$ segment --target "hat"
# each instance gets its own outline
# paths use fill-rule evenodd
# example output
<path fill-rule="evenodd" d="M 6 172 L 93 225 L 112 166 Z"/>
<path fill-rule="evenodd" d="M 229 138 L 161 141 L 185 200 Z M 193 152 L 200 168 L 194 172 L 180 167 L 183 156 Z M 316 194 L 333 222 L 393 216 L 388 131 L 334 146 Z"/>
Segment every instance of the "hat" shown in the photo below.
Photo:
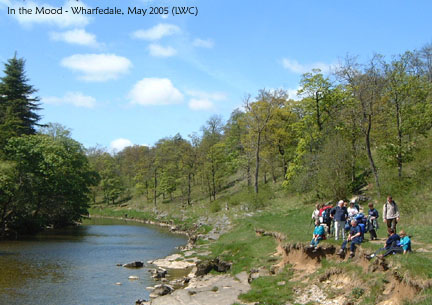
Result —
<path fill-rule="evenodd" d="M 339 204 L 343 204 L 343 202 L 345 201 L 341 200 L 337 203 Z"/>

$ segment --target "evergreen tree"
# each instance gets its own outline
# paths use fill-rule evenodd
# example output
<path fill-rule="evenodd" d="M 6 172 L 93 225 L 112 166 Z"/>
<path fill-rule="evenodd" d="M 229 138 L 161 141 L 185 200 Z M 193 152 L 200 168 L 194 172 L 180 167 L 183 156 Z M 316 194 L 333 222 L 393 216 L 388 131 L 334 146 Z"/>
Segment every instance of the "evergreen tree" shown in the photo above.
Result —
<path fill-rule="evenodd" d="M 4 75 L 0 80 L 0 143 L 4 145 L 8 138 L 15 136 L 36 134 L 35 126 L 40 126 L 38 123 L 41 117 L 36 113 L 40 109 L 39 99 L 33 95 L 38 91 L 28 84 L 28 78 L 26 77 L 24 68 L 25 64 L 25 60 L 21 58 L 17 58 L 15 54 L 14 58 L 9 59 L 5 65 Z"/>

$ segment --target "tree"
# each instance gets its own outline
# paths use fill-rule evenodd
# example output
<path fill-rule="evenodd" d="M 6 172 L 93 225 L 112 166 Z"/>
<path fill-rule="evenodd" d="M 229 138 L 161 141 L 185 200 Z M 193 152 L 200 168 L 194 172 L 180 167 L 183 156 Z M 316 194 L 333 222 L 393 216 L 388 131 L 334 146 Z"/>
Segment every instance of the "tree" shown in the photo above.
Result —
<path fill-rule="evenodd" d="M 386 83 L 384 93 L 384 104 L 386 116 L 382 120 L 382 129 L 386 131 L 387 136 L 383 139 L 384 145 L 381 151 L 389 163 L 396 163 L 398 170 L 398 177 L 402 179 L 403 164 L 411 160 L 414 147 L 415 147 L 413 139 L 415 135 L 425 133 L 431 126 L 430 120 L 426 114 L 430 113 L 431 107 L 427 100 L 431 90 L 430 84 L 425 76 L 414 75 L 411 71 L 410 62 L 413 55 L 410 51 L 389 63 L 385 65 L 385 69 Z"/>
<path fill-rule="evenodd" d="M 87 209 L 90 198 L 90 186 L 97 182 L 97 174 L 90 169 L 84 150 L 79 143 L 69 138 L 55 139 L 46 135 L 29 135 L 10 139 L 5 151 L 9 163 L 3 164 L 0 176 L 1 183 L 6 186 L 2 191 L 1 197 L 4 215 L 6 210 L 7 217 L 3 217 L 3 222 L 1 227 L 6 228 L 10 231 L 32 233 L 46 226 L 53 226 L 58 227 L 70 224 L 80 219 L 82 215 L 87 214 Z"/>
<path fill-rule="evenodd" d="M 259 190 L 258 182 L 259 178 L 260 158 L 260 151 L 263 138 L 263 134 L 265 131 L 271 118 L 275 115 L 276 111 L 283 103 L 287 98 L 287 94 L 282 90 L 272 91 L 261 90 L 258 95 L 255 102 L 251 102 L 250 99 L 246 99 L 245 104 L 246 114 L 245 119 L 252 139 L 254 139 L 253 143 L 255 150 L 255 179 L 254 188 L 256 194 Z"/>
<path fill-rule="evenodd" d="M 354 106 L 357 111 L 356 117 L 359 119 L 359 128 L 364 138 L 367 155 L 371 170 L 374 176 L 378 194 L 380 194 L 380 183 L 378 171 L 372 152 L 372 143 L 371 136 L 374 123 L 379 111 L 378 105 L 381 99 L 384 85 L 384 79 L 382 70 L 380 66 L 382 62 L 382 57 L 376 54 L 362 73 L 357 64 L 352 58 L 348 58 L 345 64 L 338 72 L 347 87 L 347 89 L 352 95 L 355 102 Z"/>
<path fill-rule="evenodd" d="M 325 122 L 329 117 L 332 108 L 331 89 L 331 84 L 328 78 L 323 76 L 320 69 L 313 69 L 311 73 L 305 73 L 300 82 L 300 89 L 297 94 L 304 97 L 303 102 L 306 112 L 314 117 L 315 122 L 319 132 L 323 131 L 323 126 Z"/>
<path fill-rule="evenodd" d="M 7 139 L 13 136 L 36 134 L 36 128 L 41 117 L 36 113 L 40 109 L 39 99 L 33 95 L 38 91 L 28 84 L 28 78 L 26 77 L 24 68 L 25 64 L 24 59 L 15 57 L 9 59 L 5 65 L 4 75 L 0 80 L 0 128 L 1 144 L 5 144 Z"/>

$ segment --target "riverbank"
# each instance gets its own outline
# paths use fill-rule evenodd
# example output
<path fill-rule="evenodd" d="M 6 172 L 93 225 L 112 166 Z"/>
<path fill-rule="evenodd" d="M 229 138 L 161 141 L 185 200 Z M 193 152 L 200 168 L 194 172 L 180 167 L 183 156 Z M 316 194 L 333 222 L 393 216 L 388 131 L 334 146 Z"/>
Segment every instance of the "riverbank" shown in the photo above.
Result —
<path fill-rule="evenodd" d="M 224 210 L 205 215 L 194 215 L 189 219 L 185 213 L 176 216 L 176 222 L 185 221 L 191 229 L 188 234 L 196 237 L 195 242 L 187 251 L 181 251 L 175 262 L 188 261 L 197 266 L 197 262 L 206 262 L 216 259 L 231 263 L 231 268 L 225 273 L 219 273 L 214 270 L 206 275 L 193 276 L 190 272 L 184 287 L 169 294 L 152 299 L 149 304 L 171 304 L 158 302 L 172 302 L 172 304 L 187 304 L 192 301 L 199 302 L 199 295 L 195 298 L 195 287 L 202 287 L 202 293 L 223 299 L 224 289 L 218 286 L 211 287 L 213 281 L 218 282 L 217 278 L 229 277 L 239 283 L 236 304 L 252 304 L 260 302 L 262 304 L 305 304 L 309 302 L 321 304 L 379 304 L 383 305 L 400 304 L 405 300 L 409 304 L 430 304 L 431 299 L 432 257 L 430 251 L 431 244 L 427 242 L 429 237 L 418 232 L 413 239 L 414 253 L 406 256 L 396 255 L 384 260 L 387 270 L 383 270 L 380 263 L 369 262 L 362 258 L 362 254 L 378 249 L 385 240 L 384 230 L 378 230 L 379 242 L 364 242 L 354 260 L 342 259 L 325 250 L 319 255 L 313 255 L 303 246 L 308 244 L 312 230 L 309 220 L 313 205 L 298 205 L 297 201 L 288 199 L 283 204 L 274 203 L 267 208 L 251 211 L 238 209 Z M 320 247 L 337 249 L 341 246 L 331 238 L 321 243 Z M 249 287 L 241 286 L 244 281 L 235 280 L 238 275 L 246 273 Z M 412 233 L 417 227 L 402 222 L 399 227 Z M 403 288 L 409 282 L 406 295 L 395 293 Z M 357 288 L 354 292 L 347 290 L 351 282 L 355 282 Z M 165 223 L 175 216 L 162 214 Z M 288 252 L 281 249 L 291 249 L 299 246 L 295 252 Z M 120 209 L 115 213 L 124 213 L 125 209 Z M 158 215 L 152 215 L 153 219 L 162 218 Z M 397 298 L 389 297 L 396 294 Z M 194 287 L 191 283 L 198 283 Z M 230 223 L 226 226 L 221 224 Z"/>

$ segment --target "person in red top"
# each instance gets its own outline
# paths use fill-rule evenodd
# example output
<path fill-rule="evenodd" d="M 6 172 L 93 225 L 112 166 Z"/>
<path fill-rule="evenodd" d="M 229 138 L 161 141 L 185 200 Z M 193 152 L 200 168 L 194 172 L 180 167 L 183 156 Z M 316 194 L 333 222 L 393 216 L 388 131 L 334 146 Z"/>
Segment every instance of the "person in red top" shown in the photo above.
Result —
<path fill-rule="evenodd" d="M 320 222 L 326 224 L 327 228 L 327 234 L 330 234 L 331 226 L 331 222 L 332 220 L 330 216 L 330 212 L 333 206 L 329 203 L 323 204 L 322 208 L 320 209 L 319 214 Z"/>

